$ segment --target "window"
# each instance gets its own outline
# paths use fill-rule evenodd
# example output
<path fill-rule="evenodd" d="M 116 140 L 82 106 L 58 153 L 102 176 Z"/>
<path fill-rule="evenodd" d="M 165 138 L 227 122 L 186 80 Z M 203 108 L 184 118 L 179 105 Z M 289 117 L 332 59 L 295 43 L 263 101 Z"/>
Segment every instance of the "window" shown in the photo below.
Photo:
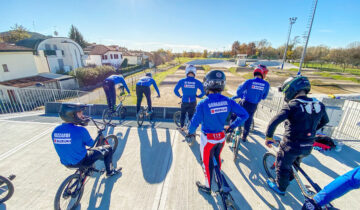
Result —
<path fill-rule="evenodd" d="M 113 54 L 110 54 L 110 58 L 113 59 Z"/>
<path fill-rule="evenodd" d="M 118 59 L 118 54 L 114 54 L 114 59 Z"/>
<path fill-rule="evenodd" d="M 8 64 L 4 64 L 2 65 L 4 72 L 9 72 L 7 65 Z"/>
<path fill-rule="evenodd" d="M 109 59 L 108 58 L 107 55 L 103 55 L 105 56 L 105 60 Z"/>
<path fill-rule="evenodd" d="M 102 60 L 106 59 L 105 58 L 104 55 L 101 56 Z"/>

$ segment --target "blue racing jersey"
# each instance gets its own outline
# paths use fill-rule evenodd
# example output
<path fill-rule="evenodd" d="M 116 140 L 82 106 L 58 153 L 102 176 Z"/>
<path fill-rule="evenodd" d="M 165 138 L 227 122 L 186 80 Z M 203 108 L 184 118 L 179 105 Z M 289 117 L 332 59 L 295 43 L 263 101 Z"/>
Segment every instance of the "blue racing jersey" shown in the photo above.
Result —
<path fill-rule="evenodd" d="M 243 84 L 238 87 L 237 92 L 237 96 L 233 97 L 232 99 L 240 98 L 244 99 L 249 102 L 254 104 L 258 104 L 261 100 L 266 99 L 267 96 L 269 91 L 270 86 L 268 82 L 262 79 L 258 78 L 252 78 L 254 79 L 249 79 L 244 82 Z"/>
<path fill-rule="evenodd" d="M 194 134 L 199 124 L 202 124 L 202 129 L 201 127 L 202 132 L 207 134 L 210 133 L 217 133 L 223 131 L 228 116 L 230 112 L 234 113 L 238 116 L 236 120 L 230 124 L 231 128 L 234 128 L 245 122 L 249 116 L 245 109 L 238 104 L 233 100 L 227 97 L 220 94 L 209 94 L 208 97 L 200 101 L 196 108 L 196 111 L 191 121 L 189 128 L 189 133 Z"/>
<path fill-rule="evenodd" d="M 187 77 L 180 80 L 175 87 L 174 92 L 178 97 L 181 97 L 179 90 L 181 87 L 183 95 L 182 98 L 182 102 L 190 103 L 191 102 L 195 102 L 197 97 L 201 98 L 202 97 L 206 94 L 205 93 L 202 83 L 198 80 L 193 77 Z M 196 95 L 197 91 L 197 89 L 200 89 L 201 93 L 199 96 Z"/>
<path fill-rule="evenodd" d="M 160 96 L 160 93 L 157 85 L 154 79 L 150 77 L 146 76 L 145 76 L 141 78 L 140 79 L 136 84 L 136 85 L 149 87 L 149 86 L 153 85 L 155 89 L 159 96 Z"/>
<path fill-rule="evenodd" d="M 57 153 L 60 158 L 61 163 L 65 165 L 74 165 L 78 163 L 86 156 L 87 150 L 85 146 L 89 146 L 90 147 L 94 145 L 94 142 L 86 128 L 78 126 L 71 123 L 63 123 L 55 128 L 52 134 L 52 138 L 55 149 Z"/>
<path fill-rule="evenodd" d="M 115 85 L 117 84 L 121 84 L 125 87 L 126 91 L 130 94 L 130 91 L 127 85 L 123 76 L 117 75 L 112 75 L 105 79 L 106 80 L 113 81 Z"/>

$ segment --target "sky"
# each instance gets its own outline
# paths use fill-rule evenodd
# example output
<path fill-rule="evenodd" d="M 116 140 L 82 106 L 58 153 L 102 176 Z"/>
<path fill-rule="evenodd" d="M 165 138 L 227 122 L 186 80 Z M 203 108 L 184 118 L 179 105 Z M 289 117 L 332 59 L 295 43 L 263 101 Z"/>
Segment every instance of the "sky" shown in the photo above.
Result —
<path fill-rule="evenodd" d="M 59 1 L 45 0 L 0 0 L 0 31 L 6 31 L 16 24 L 22 25 L 29 30 L 52 36 L 55 29 L 62 36 L 67 36 L 72 24 L 76 26 L 87 41 L 106 45 L 115 44 L 126 47 L 130 49 L 155 50 L 160 48 L 171 49 L 175 52 L 181 52 L 185 50 L 202 51 L 206 49 L 211 51 L 218 50 L 229 50 L 233 42 L 237 40 L 241 43 L 266 39 L 276 48 L 286 43 L 290 17 L 297 17 L 297 21 L 293 26 L 291 37 L 303 35 L 307 28 L 313 0 L 100 0 L 63 0 Z M 319 0 L 310 39 L 309 46 L 324 45 L 331 47 L 346 47 L 349 43 L 360 40 L 360 22 L 360 0 Z"/>

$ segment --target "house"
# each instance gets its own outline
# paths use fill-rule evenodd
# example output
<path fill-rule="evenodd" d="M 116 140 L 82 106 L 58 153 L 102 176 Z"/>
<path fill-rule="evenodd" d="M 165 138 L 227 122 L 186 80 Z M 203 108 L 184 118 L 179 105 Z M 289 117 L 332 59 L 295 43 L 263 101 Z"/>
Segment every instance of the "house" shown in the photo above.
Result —
<path fill-rule="evenodd" d="M 86 65 L 94 65 L 98 66 L 105 65 L 110 65 L 116 67 L 120 66 L 122 64 L 123 60 L 123 52 L 125 52 L 126 48 L 122 48 L 115 45 L 108 46 L 102 45 L 93 45 L 86 48 L 84 50 L 87 55 L 88 55 L 86 61 Z"/>
<path fill-rule="evenodd" d="M 128 52 L 124 52 L 123 54 L 124 56 L 125 57 L 123 58 L 128 60 L 128 65 L 142 65 L 144 60 L 144 56 L 146 56 L 145 54 L 141 52 L 136 52 L 130 51 Z"/>
<path fill-rule="evenodd" d="M 51 73 L 55 73 L 59 72 L 61 73 L 70 71 L 80 67 L 85 67 L 85 62 L 86 57 L 82 48 L 74 41 L 68 38 L 64 37 L 49 37 L 51 38 L 39 39 L 25 39 L 20 41 L 16 43 L 16 45 L 32 49 L 36 54 L 45 56 L 49 69 Z"/>
<path fill-rule="evenodd" d="M 34 76 L 40 73 L 48 73 L 49 69 L 46 58 L 44 55 L 44 52 L 36 52 L 34 49 L 21 46 L 17 46 L 12 44 L 6 43 L 0 43 L 0 82 L 10 80 L 27 77 Z"/>

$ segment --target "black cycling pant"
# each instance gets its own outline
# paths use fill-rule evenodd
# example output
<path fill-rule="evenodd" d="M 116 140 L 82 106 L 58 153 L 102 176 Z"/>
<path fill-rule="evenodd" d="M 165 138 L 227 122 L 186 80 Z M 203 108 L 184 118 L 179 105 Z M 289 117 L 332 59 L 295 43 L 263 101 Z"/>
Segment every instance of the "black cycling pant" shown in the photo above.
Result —
<path fill-rule="evenodd" d="M 247 101 L 243 100 L 240 100 L 239 103 L 247 112 L 249 116 L 247 120 L 245 122 L 243 127 L 244 127 L 242 135 L 242 139 L 246 139 L 249 134 L 251 125 L 253 121 L 254 113 L 256 112 L 258 104 L 251 103 Z M 236 114 L 232 114 L 231 117 L 231 122 L 233 122 L 237 117 L 237 115 Z"/>
<path fill-rule="evenodd" d="M 116 104 L 116 96 L 115 85 L 113 81 L 109 80 L 104 80 L 103 83 L 103 87 L 107 100 L 107 102 L 109 109 L 114 109 L 114 107 Z"/>
<path fill-rule="evenodd" d="M 109 145 L 105 145 L 103 146 L 95 147 L 88 150 L 86 156 L 77 164 L 71 167 L 82 167 L 80 166 L 86 167 L 90 166 L 100 159 L 103 159 L 104 161 L 105 168 L 107 173 L 110 173 L 112 169 L 112 161 L 113 151 L 111 146 Z"/>
<path fill-rule="evenodd" d="M 244 130 L 242 135 L 242 139 L 246 139 L 249 134 L 251 125 L 253 121 L 254 113 L 256 112 L 257 106 L 258 104 L 251 103 L 247 101 L 243 100 L 242 100 L 238 103 L 248 112 L 249 118 L 245 121 L 244 126 Z"/>
<path fill-rule="evenodd" d="M 149 86 L 146 86 L 136 85 L 136 89 L 137 101 L 136 109 L 137 113 L 138 113 L 140 109 L 141 103 L 143 96 L 144 93 L 145 95 L 147 100 L 148 108 L 149 111 L 152 110 L 151 97 L 151 91 Z"/>
<path fill-rule="evenodd" d="M 191 103 L 182 102 L 181 107 L 181 114 L 180 121 L 181 127 L 182 129 L 184 127 L 184 123 L 186 115 L 187 112 L 188 114 L 188 118 L 190 122 L 194 114 L 196 108 L 196 104 L 198 103 L 194 102 L 189 102 Z"/>
<path fill-rule="evenodd" d="M 276 161 L 276 182 L 278 186 L 281 191 L 285 191 L 288 186 L 290 182 L 294 177 L 293 175 L 292 166 L 294 163 L 298 166 L 301 166 L 300 165 L 302 158 L 307 156 L 311 153 L 312 149 L 312 144 L 302 145 L 298 143 L 286 142 L 287 141 L 280 143 L 280 148 L 277 154 Z"/>

